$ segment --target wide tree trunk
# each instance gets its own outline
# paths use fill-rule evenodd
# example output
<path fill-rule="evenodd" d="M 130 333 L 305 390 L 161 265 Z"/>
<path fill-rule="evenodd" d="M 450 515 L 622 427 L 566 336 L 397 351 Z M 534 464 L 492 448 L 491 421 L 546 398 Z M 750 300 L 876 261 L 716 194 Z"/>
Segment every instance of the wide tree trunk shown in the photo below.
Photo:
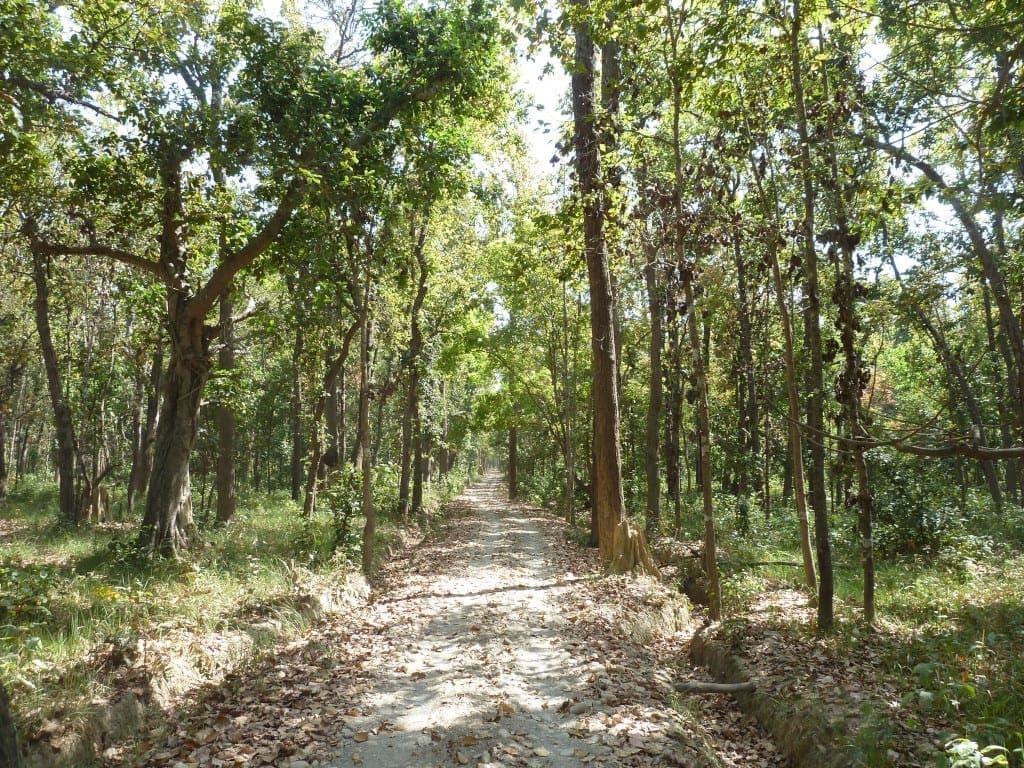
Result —
<path fill-rule="evenodd" d="M 597 524 L 598 542 L 602 561 L 606 567 L 619 571 L 638 569 L 649 572 L 655 572 L 642 532 L 633 531 L 626 520 L 621 471 L 616 349 L 614 327 L 614 300 L 604 224 L 605 206 L 595 114 L 595 47 L 584 20 L 579 20 L 575 30 L 575 58 L 572 79 L 572 89 L 577 175 L 583 210 L 585 255 L 587 260 L 591 324 L 593 423 L 592 501 Z"/>
<path fill-rule="evenodd" d="M 188 302 L 180 293 L 172 292 L 169 298 L 169 316 L 171 320 L 171 353 L 164 380 L 154 451 L 153 472 L 151 477 L 139 540 L 139 545 L 151 554 L 178 556 L 197 541 L 191 493 L 190 460 L 198 432 L 202 391 L 208 378 L 212 361 L 209 349 L 209 341 L 201 318 L 196 318 L 187 310 Z"/>
<path fill-rule="evenodd" d="M 59 483 L 59 513 L 64 524 L 77 525 L 79 521 L 78 497 L 76 483 L 76 437 L 71 410 L 65 397 L 59 363 L 53 341 L 49 318 L 49 288 L 48 275 L 50 260 L 33 242 L 32 252 L 33 266 L 32 273 L 36 291 L 34 305 L 36 326 L 44 363 L 57 443 L 56 465 Z"/>

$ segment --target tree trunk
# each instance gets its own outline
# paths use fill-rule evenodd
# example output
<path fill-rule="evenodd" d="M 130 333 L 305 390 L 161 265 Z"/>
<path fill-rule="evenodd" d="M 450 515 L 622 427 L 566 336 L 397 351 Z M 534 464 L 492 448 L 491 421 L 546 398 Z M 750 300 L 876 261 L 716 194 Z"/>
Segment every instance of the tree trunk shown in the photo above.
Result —
<path fill-rule="evenodd" d="M 222 399 L 216 410 L 217 419 L 218 453 L 216 472 L 217 503 L 216 510 L 216 521 L 220 524 L 225 524 L 234 517 L 236 508 L 235 449 L 235 431 L 236 427 L 234 410 L 228 399 Z M 221 346 L 218 357 L 218 366 L 223 375 L 231 376 L 235 363 L 235 340 L 233 316 L 233 292 L 230 285 L 221 296 L 219 317 Z"/>
<path fill-rule="evenodd" d="M 572 89 L 577 175 L 583 208 L 585 250 L 590 294 L 591 340 L 593 363 L 593 451 L 592 494 L 601 558 L 606 567 L 619 572 L 637 569 L 656 574 L 642 532 L 633 530 L 626 519 L 621 472 L 616 349 L 614 327 L 614 300 L 605 231 L 605 200 L 595 119 L 594 71 L 596 50 L 583 20 L 578 20 L 575 30 L 575 63 L 572 76 Z M 576 5 L 584 5 L 584 0 L 576 0 Z"/>
<path fill-rule="evenodd" d="M 35 321 L 44 363 L 57 443 L 57 456 L 56 465 L 59 481 L 59 512 L 61 520 L 67 525 L 77 525 L 79 521 L 78 499 L 76 483 L 76 436 L 70 407 L 67 402 L 61 380 L 60 367 L 53 341 L 49 318 L 49 287 L 48 280 L 49 258 L 33 244 L 32 252 L 33 262 L 33 278 L 36 290 L 35 304 Z"/>
<path fill-rule="evenodd" d="M 507 471 L 508 479 L 508 495 L 510 500 L 515 500 L 518 496 L 518 427 L 515 421 L 515 415 L 513 415 L 513 421 L 508 430 L 508 467 Z"/>
<path fill-rule="evenodd" d="M 683 267 L 683 286 L 689 317 L 687 322 L 691 345 L 692 369 L 696 394 L 697 429 L 699 448 L 699 464 L 701 483 L 704 524 L 704 544 L 703 561 L 708 597 L 708 615 L 714 622 L 721 619 L 722 600 L 717 560 L 717 541 L 715 528 L 713 482 L 712 478 L 710 412 L 706 374 L 697 322 L 698 318 L 692 281 L 692 268 Z"/>
<path fill-rule="evenodd" d="M 7 458 L 7 444 L 8 440 L 7 427 L 8 422 L 5 408 L 0 407 L 0 501 L 4 500 L 8 497 L 9 491 L 9 466 Z"/>
<path fill-rule="evenodd" d="M 429 272 L 424 250 L 427 228 L 425 222 L 417 235 L 413 254 L 416 261 L 418 274 L 417 291 L 410 309 L 410 340 L 408 354 L 409 382 L 406 406 L 403 413 L 400 484 L 399 489 L 399 507 L 403 520 L 408 519 L 410 504 L 410 487 L 414 442 L 419 440 L 418 432 L 414 433 L 414 427 L 418 427 L 419 422 L 420 392 L 420 357 L 422 353 L 423 340 L 420 316 L 427 293 Z"/>
<path fill-rule="evenodd" d="M 321 394 L 314 407 L 311 421 L 310 454 L 303 503 L 303 515 L 306 519 L 311 516 L 315 508 L 318 481 L 323 477 L 322 465 L 328 462 L 324 455 L 320 425 L 321 421 L 332 404 L 332 393 L 331 382 L 337 382 L 347 360 L 355 333 L 362 328 L 362 313 L 359 318 L 348 328 L 344 335 L 341 348 L 337 355 L 326 361 L 327 370 L 324 375 L 324 384 Z M 340 459 L 341 454 L 336 454 L 335 463 Z"/>
<path fill-rule="evenodd" d="M 807 425 L 814 438 L 810 441 L 809 452 L 810 459 L 809 472 L 810 500 L 815 522 L 815 534 L 819 573 L 819 588 L 817 612 L 818 630 L 824 632 L 832 630 L 834 616 L 834 590 L 828 517 L 825 446 L 821 437 L 824 433 L 824 377 L 820 323 L 820 303 L 817 256 L 815 249 L 815 187 L 810 151 L 810 137 L 803 89 L 801 45 L 804 41 L 802 21 L 801 0 L 794 0 L 792 28 L 790 32 L 792 86 L 800 145 L 800 166 L 803 185 L 804 220 L 802 224 L 802 259 L 805 306 L 804 316 L 805 346 L 809 358 L 805 379 L 805 389 L 808 394 Z"/>
<path fill-rule="evenodd" d="M 290 416 L 291 432 L 291 445 L 290 478 L 291 498 L 296 502 L 300 497 L 302 481 L 302 471 L 304 448 L 302 432 L 302 414 L 303 400 L 301 362 L 304 349 L 304 338 L 302 325 L 297 322 L 292 354 L 292 391 Z"/>
<path fill-rule="evenodd" d="M 783 329 L 785 374 L 788 411 L 788 431 L 789 453 L 785 468 L 783 498 L 788 498 L 791 490 L 794 494 L 798 522 L 805 583 L 817 602 L 817 578 L 811 545 L 804 471 L 800 413 L 795 346 L 792 321 L 778 258 L 778 239 L 770 234 L 767 246 L 776 306 Z M 769 197 L 765 191 L 758 168 L 751 156 L 751 167 L 759 195 L 765 208 L 770 208 Z M 778 211 L 774 210 L 773 217 L 776 226 L 780 224 Z"/>
<path fill-rule="evenodd" d="M 370 447 L 370 350 L 372 331 L 372 323 L 369 317 L 370 277 L 368 273 L 361 311 L 361 322 L 359 396 L 359 435 L 361 462 L 362 513 L 365 520 L 362 539 L 362 569 L 364 574 L 368 576 L 372 573 L 376 522 L 376 513 L 373 502 L 372 454 Z"/>
<path fill-rule="evenodd" d="M 575 133 L 577 174 L 583 206 L 585 248 L 589 282 L 593 371 L 592 386 L 593 408 L 593 445 L 592 502 L 597 520 L 597 536 L 602 562 L 609 567 L 613 557 L 613 531 L 624 516 L 624 500 L 621 477 L 621 464 L 618 429 L 617 366 L 615 355 L 613 296 L 604 229 L 604 215 L 594 97 L 595 79 L 595 47 L 581 21 L 575 30 L 575 63 L 572 76 L 572 90 Z"/>
<path fill-rule="evenodd" d="M 668 398 L 664 440 L 665 446 L 666 480 L 668 492 L 673 508 L 673 530 L 676 535 L 680 533 L 682 522 L 682 488 L 680 468 L 681 451 L 682 401 L 682 367 L 679 325 L 679 314 L 676 308 L 677 302 L 673 301 L 668 315 L 669 343 L 669 363 L 665 372 L 668 383 Z"/>
<path fill-rule="evenodd" d="M 10 700 L 5 687 L 0 683 L 0 765 L 4 768 L 20 768 L 23 764 L 21 752 L 18 742 L 17 733 L 10 707 Z"/>
<path fill-rule="evenodd" d="M 742 252 L 739 237 L 734 242 L 734 260 L 737 270 L 739 309 L 738 320 L 740 335 L 737 350 L 738 379 L 736 386 L 739 408 L 738 417 L 740 457 L 737 469 L 737 488 L 739 496 L 746 497 L 751 487 L 760 488 L 760 467 L 761 445 L 759 412 L 753 352 L 753 329 L 751 319 L 754 315 L 750 303 L 747 284 L 747 264 Z"/>
<path fill-rule="evenodd" d="M 660 529 L 661 507 L 661 487 L 659 451 L 663 395 L 662 363 L 664 303 L 659 277 L 660 272 L 657 261 L 657 249 L 648 244 L 645 274 L 651 329 L 649 348 L 650 373 L 649 378 L 649 396 L 647 414 L 645 456 L 645 470 L 647 487 L 646 520 L 646 535 L 651 536 L 656 535 Z"/>
<path fill-rule="evenodd" d="M 138 544 L 149 553 L 176 557 L 197 541 L 193 512 L 189 462 L 198 432 L 202 391 L 208 377 L 212 361 L 202 319 L 189 312 L 187 296 L 172 289 L 168 298 L 171 341 L 169 362 L 165 374 L 154 449 L 153 472 L 150 480 L 145 510 Z"/>
<path fill-rule="evenodd" d="M 145 495 L 152 469 L 163 365 L 164 347 L 162 337 L 157 342 L 150 365 L 148 382 L 140 370 L 136 375 L 137 405 L 133 420 L 138 424 L 133 426 L 132 465 L 128 482 L 127 495 L 127 508 L 129 516 L 134 519 L 139 498 Z"/>

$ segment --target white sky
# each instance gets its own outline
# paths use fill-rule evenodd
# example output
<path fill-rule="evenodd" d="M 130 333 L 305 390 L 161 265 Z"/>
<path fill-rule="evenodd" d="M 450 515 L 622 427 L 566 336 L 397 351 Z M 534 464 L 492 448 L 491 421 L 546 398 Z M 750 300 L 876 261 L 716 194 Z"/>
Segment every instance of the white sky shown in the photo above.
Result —
<path fill-rule="evenodd" d="M 521 52 L 518 58 L 519 86 L 533 105 L 528 111 L 526 124 L 522 127 L 534 164 L 534 172 L 539 176 L 549 176 L 555 168 L 550 162 L 556 153 L 556 144 L 565 124 L 570 118 L 568 112 L 563 110 L 563 106 L 568 107 L 569 77 L 560 64 L 552 60 L 546 50 L 541 50 L 533 60 L 529 59 Z M 552 70 L 545 75 L 545 68 Z"/>

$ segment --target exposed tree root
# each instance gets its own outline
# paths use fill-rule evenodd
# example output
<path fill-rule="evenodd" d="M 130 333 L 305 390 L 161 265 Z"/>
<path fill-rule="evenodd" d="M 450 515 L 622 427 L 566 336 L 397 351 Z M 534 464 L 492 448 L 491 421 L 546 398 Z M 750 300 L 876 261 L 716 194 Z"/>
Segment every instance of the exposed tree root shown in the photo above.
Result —
<path fill-rule="evenodd" d="M 625 518 L 616 527 L 613 534 L 613 546 L 609 569 L 613 573 L 635 573 L 660 578 L 660 573 L 651 555 L 644 532 L 640 529 L 633 527 Z"/>

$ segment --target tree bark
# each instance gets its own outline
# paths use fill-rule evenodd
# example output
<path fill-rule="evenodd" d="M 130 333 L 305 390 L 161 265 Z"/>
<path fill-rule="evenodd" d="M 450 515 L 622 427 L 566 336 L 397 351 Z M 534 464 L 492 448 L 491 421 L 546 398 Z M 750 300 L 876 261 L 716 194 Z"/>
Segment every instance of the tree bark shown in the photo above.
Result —
<path fill-rule="evenodd" d="M 575 29 L 575 56 L 572 78 L 572 93 L 577 175 L 583 211 L 584 236 L 590 298 L 592 359 L 593 435 L 592 500 L 597 524 L 598 542 L 602 561 L 606 567 L 618 572 L 637 569 L 650 573 L 658 573 L 649 554 L 643 533 L 632 529 L 626 517 L 621 472 L 616 346 L 614 327 L 614 299 L 605 231 L 605 198 L 598 138 L 595 122 L 595 49 L 584 19 L 579 19 Z M 585 0 L 575 0 L 575 4 L 585 10 Z"/>
<path fill-rule="evenodd" d="M 296 321 L 295 335 L 293 343 L 292 358 L 292 388 L 290 418 L 291 432 L 291 445 L 290 478 L 291 498 L 296 501 L 300 498 L 304 445 L 302 433 L 302 414 L 303 400 L 301 363 L 304 350 L 304 338 L 303 329 L 300 323 Z"/>
<path fill-rule="evenodd" d="M 362 569 L 364 574 L 368 576 L 372 573 L 376 523 L 376 513 L 373 502 L 372 454 L 370 447 L 370 349 L 372 333 L 372 322 L 369 317 L 370 277 L 368 273 L 366 277 L 367 285 L 364 293 L 361 311 L 359 411 L 358 421 L 361 462 L 362 513 L 365 520 L 362 539 Z"/>
<path fill-rule="evenodd" d="M 651 244 L 646 244 L 647 260 L 644 272 L 647 291 L 651 330 L 649 345 L 649 394 L 647 414 L 645 454 L 645 471 L 647 487 L 646 520 L 646 534 L 650 537 L 659 532 L 661 515 L 661 485 L 659 452 L 663 397 L 662 359 L 663 339 L 664 300 L 657 257 L 657 249 Z"/>
<path fill-rule="evenodd" d="M 518 427 L 515 419 L 517 417 L 513 413 L 513 420 L 508 431 L 508 464 L 507 475 L 508 495 L 510 500 L 515 500 L 518 496 L 519 491 L 518 486 Z"/>
<path fill-rule="evenodd" d="M 595 109 L 595 46 L 581 21 L 575 31 L 575 62 L 571 79 L 575 133 L 577 176 L 584 214 L 584 237 L 590 294 L 593 418 L 593 444 L 592 501 L 596 513 L 598 541 L 602 562 L 607 566 L 611 564 L 613 553 L 613 530 L 624 517 L 624 497 L 622 488 L 617 387 L 617 369 L 613 309 L 614 301 L 604 227 L 604 208 Z"/>
<path fill-rule="evenodd" d="M 234 410 L 230 402 L 225 399 L 218 406 L 216 410 L 217 419 L 218 451 L 216 474 L 217 503 L 216 510 L 216 522 L 224 525 L 234 517 L 236 509 L 235 446 L 235 433 L 236 427 Z M 218 367 L 223 375 L 230 376 L 235 366 L 235 340 L 233 314 L 233 291 L 230 285 L 221 296 L 219 317 L 221 346 L 218 356 Z"/>
<path fill-rule="evenodd" d="M 56 464 L 59 481 L 59 512 L 61 520 L 67 525 L 78 525 L 79 515 L 76 476 L 76 437 L 71 410 L 66 398 L 60 372 L 60 367 L 53 341 L 49 318 L 50 314 L 48 273 L 50 260 L 33 240 L 32 252 L 33 266 L 33 276 L 36 292 L 34 304 L 36 326 L 44 363 L 57 443 L 57 455 Z"/>
<path fill-rule="evenodd" d="M 824 432 L 824 377 L 820 323 L 821 318 L 817 256 L 815 249 L 815 188 L 810 149 L 810 138 L 803 86 L 801 45 L 804 41 L 801 5 L 801 0 L 794 0 L 792 28 L 790 34 L 791 79 L 800 147 L 800 170 L 803 183 L 804 220 L 802 224 L 802 261 L 805 302 L 804 319 L 805 347 L 809 358 L 805 376 L 805 389 L 808 394 L 807 425 L 815 439 L 810 441 L 809 452 L 810 459 L 809 470 L 810 500 L 815 522 L 815 539 L 818 558 L 819 580 L 817 615 L 818 631 L 830 632 L 834 621 L 834 587 L 828 515 L 825 447 L 820 437 Z"/>
<path fill-rule="evenodd" d="M 133 417 L 132 462 L 127 489 L 127 508 L 129 516 L 134 518 L 139 498 L 145 496 L 152 468 L 163 364 L 164 347 L 162 337 L 157 342 L 151 361 L 148 376 L 144 376 L 141 367 L 136 373 L 136 407 Z"/>

